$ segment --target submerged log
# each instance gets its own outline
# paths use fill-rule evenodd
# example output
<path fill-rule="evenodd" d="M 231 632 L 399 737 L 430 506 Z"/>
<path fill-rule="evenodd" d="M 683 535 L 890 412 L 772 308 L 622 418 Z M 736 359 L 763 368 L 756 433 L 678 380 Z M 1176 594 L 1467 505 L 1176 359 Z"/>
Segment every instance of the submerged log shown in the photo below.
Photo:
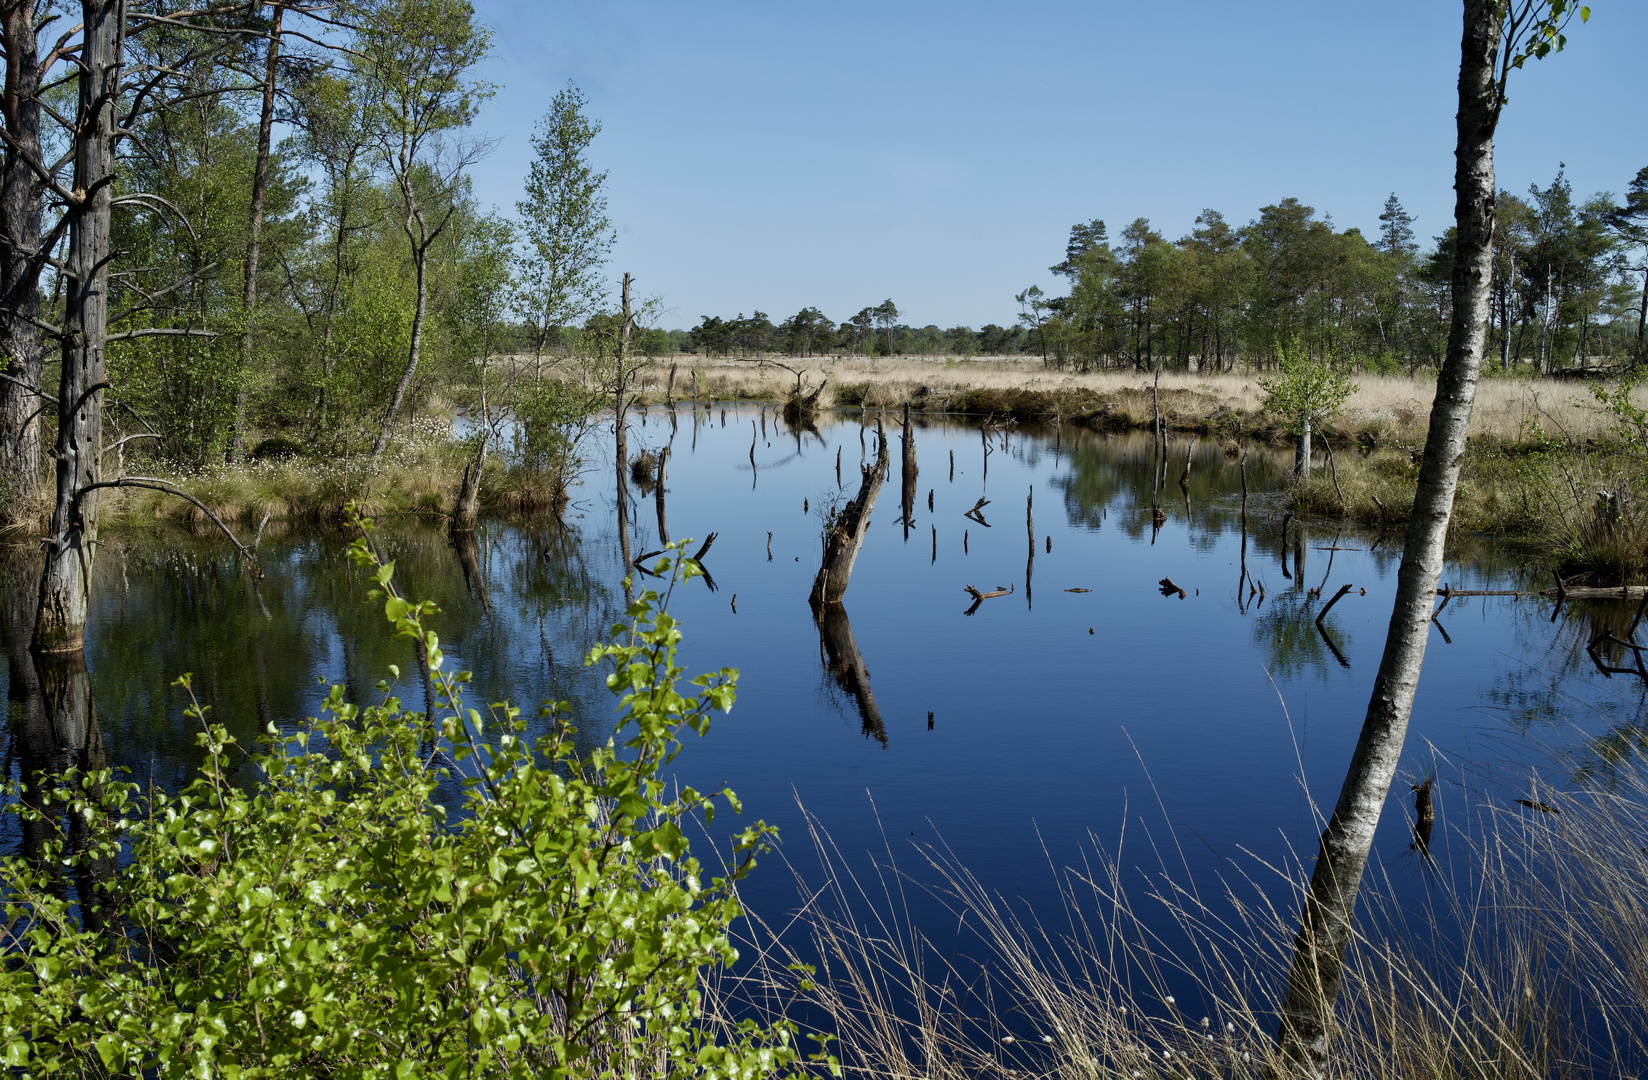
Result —
<path fill-rule="evenodd" d="M 861 467 L 862 479 L 858 495 L 844 506 L 826 526 L 823 557 L 809 597 L 810 604 L 816 608 L 822 605 L 839 604 L 848 586 L 851 573 L 869 525 L 871 512 L 885 476 L 888 458 L 884 434 L 878 420 L 878 452 L 875 464 Z"/>

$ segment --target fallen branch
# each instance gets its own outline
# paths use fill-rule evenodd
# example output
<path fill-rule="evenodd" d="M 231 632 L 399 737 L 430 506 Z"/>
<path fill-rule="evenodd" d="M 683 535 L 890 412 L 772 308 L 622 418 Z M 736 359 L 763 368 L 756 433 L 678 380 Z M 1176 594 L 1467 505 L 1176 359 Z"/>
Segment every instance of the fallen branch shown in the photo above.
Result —
<path fill-rule="evenodd" d="M 71 514 L 78 514 L 80 501 L 90 492 L 97 489 L 129 487 L 160 491 L 184 499 L 198 508 L 217 526 L 236 548 L 243 558 L 255 565 L 257 561 L 257 551 L 241 543 L 225 523 L 198 498 L 161 480 L 142 477 L 125 477 L 115 480 L 95 482 L 82 487 L 75 493 L 71 508 Z"/>
<path fill-rule="evenodd" d="M 1005 587 L 997 587 L 994 591 L 982 592 L 969 584 L 963 588 L 977 600 L 993 598 L 1009 595 L 1013 593 L 1013 586 Z"/>
<path fill-rule="evenodd" d="M 1158 584 L 1161 594 L 1165 597 L 1174 595 L 1176 593 L 1180 599 L 1185 598 L 1187 594 L 1186 590 L 1175 583 L 1169 578 L 1164 577 Z"/>

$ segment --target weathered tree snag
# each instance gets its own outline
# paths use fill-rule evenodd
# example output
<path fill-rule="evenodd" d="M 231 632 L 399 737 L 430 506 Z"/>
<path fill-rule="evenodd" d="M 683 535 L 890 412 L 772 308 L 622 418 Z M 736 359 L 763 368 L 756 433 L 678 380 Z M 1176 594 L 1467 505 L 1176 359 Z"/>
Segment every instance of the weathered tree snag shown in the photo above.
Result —
<path fill-rule="evenodd" d="M 56 500 L 46 544 L 47 562 L 42 574 L 34 638 L 36 652 L 74 652 L 82 649 L 92 560 L 97 528 L 97 494 L 83 491 L 100 479 L 101 433 L 101 390 L 111 385 L 105 380 L 110 219 L 115 176 L 113 147 L 116 134 L 114 108 L 123 67 L 122 32 L 123 0 L 82 0 L 83 35 L 73 156 L 73 202 L 66 207 L 69 238 L 64 274 L 66 284 L 56 448 Z"/>
<path fill-rule="evenodd" d="M 878 419 L 878 454 L 874 465 L 861 466 L 862 479 L 858 495 L 846 504 L 826 527 L 823 556 L 809 599 L 813 607 L 839 604 L 848 586 L 853 567 L 862 545 L 876 498 L 882 485 L 888 465 L 887 445 L 881 423 Z"/>
<path fill-rule="evenodd" d="M 1490 293 L 1495 205 L 1493 138 L 1504 87 L 1496 77 L 1507 13 L 1496 0 L 1465 0 L 1457 111 L 1456 198 L 1457 245 L 1452 274 L 1453 307 L 1447 352 L 1439 377 L 1386 643 L 1361 732 L 1341 792 L 1325 829 L 1304 903 L 1277 1036 L 1279 1067 L 1286 1073 L 1322 1078 L 1328 1074 L 1334 1005 L 1342 982 L 1344 957 L 1352 935 L 1355 903 L 1379 819 L 1400 759 L 1429 633 L 1430 621 L 1484 347 Z M 1517 29 L 1514 24 L 1504 53 L 1511 54 Z"/>
<path fill-rule="evenodd" d="M 904 537 L 907 543 L 912 524 L 918 471 L 914 436 L 910 421 L 910 407 L 907 401 L 904 406 L 901 465 L 901 503 Z"/>
<path fill-rule="evenodd" d="M 849 619 L 843 605 L 838 602 L 814 607 L 815 620 L 819 628 L 828 672 L 837 683 L 854 701 L 860 714 L 863 734 L 876 738 L 884 747 L 888 744 L 885 728 L 871 689 L 866 665 L 854 639 Z"/>
<path fill-rule="evenodd" d="M 0 514 L 12 518 L 39 489 L 42 477 L 40 406 L 43 400 L 41 331 L 35 321 L 40 311 L 39 279 L 46 252 L 42 252 L 42 185 L 28 158 L 41 159 L 39 90 L 41 77 L 37 47 L 36 0 L 3 0 L 0 4 L 0 44 L 5 56 L 5 80 L 0 95 L 0 118 L 10 139 L 0 167 L 0 368 L 9 378 L 0 382 L 0 476 L 10 483 Z"/>

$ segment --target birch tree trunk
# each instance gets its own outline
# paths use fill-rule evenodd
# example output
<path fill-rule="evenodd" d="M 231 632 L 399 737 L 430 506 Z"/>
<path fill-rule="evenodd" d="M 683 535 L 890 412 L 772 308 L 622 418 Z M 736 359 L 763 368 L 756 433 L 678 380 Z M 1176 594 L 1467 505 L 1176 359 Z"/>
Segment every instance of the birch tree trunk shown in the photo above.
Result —
<path fill-rule="evenodd" d="M 83 35 L 74 156 L 73 202 L 68 206 L 69 242 L 65 270 L 66 286 L 56 448 L 56 499 L 48 538 L 34 636 L 36 652 L 76 652 L 82 649 L 97 520 L 97 491 L 81 491 L 101 478 L 101 390 L 107 387 L 105 357 L 110 220 L 114 169 L 115 107 L 122 70 L 124 0 L 82 0 Z"/>
<path fill-rule="evenodd" d="M 276 95 L 276 83 L 284 5 L 275 3 L 267 48 L 265 77 L 262 92 L 258 141 L 254 165 L 244 286 L 244 315 L 246 322 L 241 348 L 241 368 L 235 399 L 235 409 L 229 452 L 230 461 L 242 460 L 244 452 L 247 394 L 245 383 L 251 364 L 254 335 L 254 317 L 258 299 L 258 274 L 261 250 L 261 241 Z"/>
<path fill-rule="evenodd" d="M 1323 835 L 1303 910 L 1277 1038 L 1280 1060 L 1289 1073 L 1323 1078 L 1328 1068 L 1333 1007 L 1341 985 L 1345 955 L 1352 936 L 1355 901 L 1379 819 L 1400 758 L 1427 643 L 1431 614 L 1483 354 L 1490 293 L 1495 200 L 1493 136 L 1499 110 L 1495 70 L 1503 31 L 1501 6 L 1493 0 L 1465 0 L 1458 110 L 1455 190 L 1458 240 L 1452 275 L 1453 303 L 1448 349 L 1440 374 L 1384 652 L 1349 771 Z"/>
<path fill-rule="evenodd" d="M 12 517 L 40 489 L 42 466 L 40 411 L 43 353 L 40 330 L 33 320 L 40 312 L 39 280 L 43 189 L 28 160 L 41 158 L 39 89 L 40 79 L 34 0 L 5 0 L 0 5 L 0 40 L 5 52 L 5 81 L 0 103 L 5 128 L 16 146 L 8 148 L 0 165 L 0 367 L 9 378 L 0 382 L 0 474 L 11 486 L 5 497 L 4 516 Z"/>

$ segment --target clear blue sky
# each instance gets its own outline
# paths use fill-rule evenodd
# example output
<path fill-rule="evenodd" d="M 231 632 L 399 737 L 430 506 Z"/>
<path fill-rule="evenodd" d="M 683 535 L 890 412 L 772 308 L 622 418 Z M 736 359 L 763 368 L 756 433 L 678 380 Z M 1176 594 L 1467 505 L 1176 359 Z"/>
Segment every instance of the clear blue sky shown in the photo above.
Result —
<path fill-rule="evenodd" d="M 1013 2 L 662 3 L 655 0 L 475 0 L 496 41 L 483 76 L 501 87 L 478 123 L 500 145 L 474 173 L 480 200 L 512 212 L 531 153 L 526 137 L 558 88 L 577 81 L 604 127 L 591 156 L 610 173 L 609 204 L 619 236 L 611 271 L 634 273 L 641 293 L 664 299 L 663 326 L 692 326 L 701 315 L 764 311 L 776 321 L 812 304 L 837 321 L 890 297 L 912 325 L 1011 323 L 1014 293 L 1031 284 L 1057 289 L 1046 268 L 1060 259 L 1070 224 L 1102 216 L 1114 232 L 1141 215 L 1171 238 L 1184 234 L 1205 206 L 1242 225 L 1262 206 L 1291 195 L 1371 234 L 1387 193 L 1396 192 L 1428 239 L 1451 221 L 1453 122 L 1461 16 L 1458 2 Z M 1521 193 L 1566 165 L 1577 195 L 1622 188 L 1648 160 L 1640 71 L 1648 34 L 1648 5 L 1638 0 L 1593 0 L 1590 24 L 1574 27 L 1567 52 L 1515 73 L 1498 145 L 1499 185 Z"/>

